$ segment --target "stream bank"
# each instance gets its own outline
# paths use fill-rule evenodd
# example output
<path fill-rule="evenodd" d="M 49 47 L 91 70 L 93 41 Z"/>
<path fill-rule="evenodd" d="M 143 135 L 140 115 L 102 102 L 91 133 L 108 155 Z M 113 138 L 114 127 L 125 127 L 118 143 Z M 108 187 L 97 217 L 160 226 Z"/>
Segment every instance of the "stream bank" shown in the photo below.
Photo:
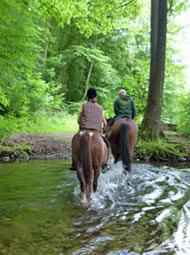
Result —
<path fill-rule="evenodd" d="M 24 133 L 20 134 L 16 133 L 11 137 L 3 141 L 0 145 L 0 162 L 17 162 L 25 160 L 52 160 L 56 159 L 71 160 L 71 141 L 74 133 L 70 132 L 64 132 L 66 133 L 46 134 L 28 134 Z M 174 152 L 166 154 L 159 153 L 157 149 L 152 149 L 151 155 L 147 155 L 147 148 L 142 148 L 137 144 L 135 151 L 134 160 L 138 162 L 162 163 L 170 165 L 183 165 L 190 166 L 190 140 L 181 136 L 175 132 L 166 130 L 168 131 L 164 131 L 164 135 L 165 141 L 169 144 L 173 145 L 177 145 L 180 149 L 181 153 L 179 154 Z"/>

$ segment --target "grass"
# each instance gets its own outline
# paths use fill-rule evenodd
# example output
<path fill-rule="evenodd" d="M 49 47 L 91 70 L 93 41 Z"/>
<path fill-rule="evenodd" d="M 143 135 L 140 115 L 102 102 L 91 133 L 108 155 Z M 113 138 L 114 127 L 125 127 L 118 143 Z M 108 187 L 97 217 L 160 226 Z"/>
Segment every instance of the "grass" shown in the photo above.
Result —
<path fill-rule="evenodd" d="M 29 116 L 24 118 L 16 118 L 12 117 L 6 118 L 1 119 L 0 131 L 1 135 L 1 139 L 6 137 L 10 137 L 11 133 L 15 132 L 18 133 L 22 133 L 43 134 L 49 134 L 65 132 L 75 132 L 78 130 L 77 115 L 71 115 L 61 112 L 59 113 L 49 114 L 47 113 Z"/>
<path fill-rule="evenodd" d="M 24 125 L 22 125 L 22 119 L 20 127 L 18 125 L 17 132 L 18 132 L 37 133 L 42 134 L 42 133 L 46 134 L 50 134 L 62 132 L 75 132 L 78 130 L 77 117 L 78 116 L 72 115 L 74 116 L 63 113 L 56 113 L 58 114 L 50 115 L 48 116 L 47 114 L 43 115 L 39 115 L 34 119 L 28 120 L 24 122 Z"/>

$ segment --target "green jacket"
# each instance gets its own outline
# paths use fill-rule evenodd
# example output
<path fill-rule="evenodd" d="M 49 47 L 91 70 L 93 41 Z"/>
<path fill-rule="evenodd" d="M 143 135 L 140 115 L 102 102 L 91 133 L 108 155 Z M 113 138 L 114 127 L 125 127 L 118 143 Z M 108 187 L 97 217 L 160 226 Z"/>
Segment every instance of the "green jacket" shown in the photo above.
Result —
<path fill-rule="evenodd" d="M 136 114 L 136 107 L 133 100 L 131 96 L 127 95 L 121 95 L 115 100 L 114 105 L 114 111 L 116 116 L 123 117 L 127 117 L 133 119 L 135 119 L 134 118 Z"/>

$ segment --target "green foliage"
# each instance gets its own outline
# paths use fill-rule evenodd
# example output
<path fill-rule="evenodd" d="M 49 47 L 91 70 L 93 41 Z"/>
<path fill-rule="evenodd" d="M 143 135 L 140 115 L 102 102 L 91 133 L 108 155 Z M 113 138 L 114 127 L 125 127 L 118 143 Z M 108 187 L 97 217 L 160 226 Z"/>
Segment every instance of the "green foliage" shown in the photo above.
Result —
<path fill-rule="evenodd" d="M 70 115 L 71 115 L 75 116 L 75 119 L 77 115 L 78 116 L 79 113 L 81 109 L 82 104 L 86 103 L 86 101 L 80 101 L 78 102 L 74 102 L 66 104 L 63 104 L 62 108 L 63 108 L 65 112 L 66 112 Z"/>
<path fill-rule="evenodd" d="M 37 73 L 32 75 L 28 75 L 27 79 L 26 79 L 25 83 L 17 85 L 17 84 L 12 85 L 9 91 L 10 95 L 9 96 L 9 105 L 7 109 L 10 113 L 16 116 L 25 116 L 30 112 L 32 113 L 36 111 L 40 111 L 44 110 L 44 109 L 48 103 L 48 96 L 49 96 L 46 90 L 47 89 L 47 85 L 40 77 L 40 75 L 41 74 Z"/>
<path fill-rule="evenodd" d="M 152 160 L 172 160 L 178 157 L 182 157 L 186 156 L 187 153 L 186 152 L 182 152 L 180 147 L 179 146 L 179 145 L 174 144 L 170 144 L 166 141 L 162 139 L 150 140 L 141 140 L 141 138 L 138 142 L 138 145 L 136 150 L 136 154 L 140 157 Z"/>
<path fill-rule="evenodd" d="M 61 1 L 51 0 L 39 0 L 39 7 L 44 16 L 55 19 L 59 27 L 64 28 L 66 24 L 69 25 L 72 23 L 84 34 L 88 37 L 92 36 L 94 34 L 105 34 L 111 30 L 112 30 L 113 26 L 120 26 L 121 22 L 121 18 L 131 18 L 137 15 L 141 5 L 136 3 L 139 1 L 133 0 L 131 1 L 121 2 L 117 0 L 113 0 L 106 2 L 103 0 L 90 1 L 86 2 L 86 0 L 76 0 L 72 1 L 68 0 Z"/>
<path fill-rule="evenodd" d="M 12 116 L 8 116 L 4 117 L 0 116 L 0 141 L 11 136 L 13 132 L 22 133 L 44 133 L 49 134 L 63 132 L 76 132 L 78 131 L 77 114 L 69 114 L 62 112 L 54 113 L 50 113 L 52 112 L 46 113 L 45 112 L 40 114 L 35 114 L 35 113 L 29 117 L 29 116 L 18 118 L 16 118 Z"/>
<path fill-rule="evenodd" d="M 177 127 L 178 131 L 184 135 L 189 136 L 190 134 L 190 93 L 186 94 L 188 95 L 181 96 L 180 101 L 180 106 L 181 104 L 179 118 Z"/>
<path fill-rule="evenodd" d="M 35 67 L 37 56 L 41 48 L 40 45 L 40 27 L 38 23 L 38 17 L 35 8 L 29 8 L 26 2 L 20 1 L 14 1 L 2 0 L 0 3 L 0 53 L 0 71 L 1 75 L 0 80 L 0 102 L 3 114 L 9 113 L 10 114 L 16 114 L 21 115 L 27 112 L 27 105 L 30 100 L 27 96 L 27 85 L 28 77 L 31 76 L 31 72 Z"/>
<path fill-rule="evenodd" d="M 6 138 L 10 136 L 14 131 L 16 127 L 16 119 L 14 117 L 10 116 L 5 116 L 7 117 L 0 116 L 0 141 L 4 138 Z"/>
<path fill-rule="evenodd" d="M 77 115 L 70 115 L 63 112 L 59 112 L 61 113 L 47 113 L 34 115 L 31 117 L 17 119 L 15 131 L 17 132 L 36 133 L 44 133 L 49 134 L 59 132 L 74 132 L 78 130 L 77 117 Z"/>
<path fill-rule="evenodd" d="M 181 62 L 179 59 L 175 59 L 175 56 L 178 55 L 180 56 L 180 51 L 176 46 L 174 43 L 175 41 L 176 35 L 170 32 L 168 34 L 167 47 L 167 51 L 165 67 L 165 78 L 164 89 L 163 100 L 162 119 L 165 121 L 172 123 L 177 123 L 178 121 L 178 117 L 181 111 L 181 102 L 180 104 L 181 98 L 185 92 L 185 84 L 186 84 L 184 72 L 185 67 Z M 177 27 L 173 24 L 169 24 L 169 31 L 177 29 Z"/>
<path fill-rule="evenodd" d="M 101 0 L 94 1 L 78 0 L 38 0 L 25 1 L 19 0 L 1 0 L 0 5 L 0 113 L 0 136 L 4 137 L 14 131 L 38 132 L 37 130 L 46 130 L 44 123 L 47 121 L 48 125 L 52 126 L 52 130 L 62 130 L 61 125 L 68 125 L 62 122 L 60 118 L 42 116 L 46 112 L 56 112 L 63 111 L 74 115 L 75 122 L 81 105 L 87 87 L 95 87 L 98 92 L 98 102 L 104 107 L 106 118 L 113 116 L 113 104 L 120 88 L 124 86 L 133 98 L 137 106 L 138 114 L 136 118 L 139 125 L 142 120 L 146 103 L 149 79 L 149 61 L 150 57 L 149 32 L 149 5 L 143 1 L 129 0 L 123 2 L 116 0 L 107 1 Z M 183 74 L 183 66 L 172 57 L 175 53 L 173 43 L 174 37 L 170 36 L 168 45 L 166 67 L 163 114 L 163 118 L 176 123 L 179 113 L 183 114 L 181 118 L 189 119 L 179 110 L 181 106 L 180 101 L 184 81 Z M 175 16 L 187 7 L 187 2 L 170 1 L 170 12 Z M 178 27 L 174 26 L 171 15 L 169 21 L 169 32 L 173 33 Z M 78 127 L 76 122 L 71 125 L 76 131 Z M 89 84 L 86 83 L 89 75 Z M 64 115 L 63 119 L 70 118 Z M 35 125 L 39 127 L 35 131 Z M 89 71 L 92 66 L 91 74 Z"/>
<path fill-rule="evenodd" d="M 15 156 L 19 155 L 20 158 L 22 156 L 20 155 L 26 156 L 26 152 L 31 150 L 31 147 L 29 145 L 23 144 L 19 144 L 21 145 L 12 146 L 8 146 L 10 147 L 6 146 L 0 145 L 0 153 L 2 153 L 6 155 L 6 152 L 9 156 L 11 154 Z"/>
<path fill-rule="evenodd" d="M 168 11 L 169 15 L 176 16 L 182 13 L 182 11 L 183 11 L 190 7 L 189 1 L 187 0 L 180 1 L 178 0 L 169 0 L 168 3 Z"/>
<path fill-rule="evenodd" d="M 0 86 L 0 111 L 2 111 L 3 112 L 5 107 L 9 104 L 9 101 L 2 89 Z"/>

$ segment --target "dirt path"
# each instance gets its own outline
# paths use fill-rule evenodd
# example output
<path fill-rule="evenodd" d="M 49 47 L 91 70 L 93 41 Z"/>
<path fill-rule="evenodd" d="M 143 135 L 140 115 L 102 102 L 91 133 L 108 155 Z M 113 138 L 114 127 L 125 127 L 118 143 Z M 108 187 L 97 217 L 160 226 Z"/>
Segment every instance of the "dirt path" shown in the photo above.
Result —
<path fill-rule="evenodd" d="M 71 140 L 74 134 L 72 133 L 59 133 L 50 135 L 44 134 L 15 134 L 12 138 L 5 140 L 3 144 L 3 148 L 0 153 L 0 161 L 6 162 L 7 161 L 14 161 L 20 159 L 71 159 Z"/>

